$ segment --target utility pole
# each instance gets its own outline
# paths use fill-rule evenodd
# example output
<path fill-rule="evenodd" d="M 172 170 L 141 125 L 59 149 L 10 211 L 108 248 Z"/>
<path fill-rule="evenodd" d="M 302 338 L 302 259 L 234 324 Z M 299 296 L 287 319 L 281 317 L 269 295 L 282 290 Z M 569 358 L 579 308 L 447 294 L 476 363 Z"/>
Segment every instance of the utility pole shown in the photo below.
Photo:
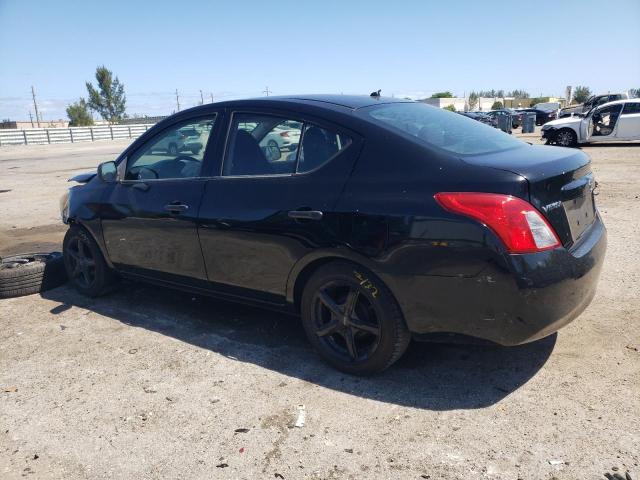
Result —
<path fill-rule="evenodd" d="M 214 93 L 210 92 L 211 103 L 214 103 L 214 99 L 213 94 Z"/>
<path fill-rule="evenodd" d="M 33 112 L 29 111 L 29 115 L 31 124 L 31 127 L 34 128 L 33 118 L 32 113 Z"/>
<path fill-rule="evenodd" d="M 266 96 L 269 96 L 270 91 L 268 86 L 266 86 L 264 91 L 262 92 L 265 93 Z"/>
<path fill-rule="evenodd" d="M 40 127 L 40 118 L 37 105 L 34 87 L 32 85 L 31 87 L 32 95 L 34 106 L 37 124 L 38 126 L 39 129 Z"/>
<path fill-rule="evenodd" d="M 180 111 L 180 107 L 179 98 L 178 90 L 177 88 L 175 92 L 176 98 L 177 109 L 178 113 Z"/>
<path fill-rule="evenodd" d="M 201 105 L 205 104 L 204 103 L 203 91 L 201 89 L 200 91 L 201 101 Z"/>

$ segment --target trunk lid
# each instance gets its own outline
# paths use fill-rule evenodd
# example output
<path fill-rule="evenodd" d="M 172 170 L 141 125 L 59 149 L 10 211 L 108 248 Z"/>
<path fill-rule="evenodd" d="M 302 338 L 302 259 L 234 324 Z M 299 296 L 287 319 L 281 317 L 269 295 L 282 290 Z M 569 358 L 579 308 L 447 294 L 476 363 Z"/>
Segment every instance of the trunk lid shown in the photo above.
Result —
<path fill-rule="evenodd" d="M 520 175 L 526 179 L 529 185 L 529 202 L 539 210 L 554 228 L 564 246 L 568 248 L 579 239 L 582 234 L 595 220 L 596 214 L 593 192 L 595 185 L 589 157 L 579 150 L 566 148 L 545 146 L 528 146 L 495 153 L 464 157 L 464 161 L 471 164 L 504 170 Z"/>

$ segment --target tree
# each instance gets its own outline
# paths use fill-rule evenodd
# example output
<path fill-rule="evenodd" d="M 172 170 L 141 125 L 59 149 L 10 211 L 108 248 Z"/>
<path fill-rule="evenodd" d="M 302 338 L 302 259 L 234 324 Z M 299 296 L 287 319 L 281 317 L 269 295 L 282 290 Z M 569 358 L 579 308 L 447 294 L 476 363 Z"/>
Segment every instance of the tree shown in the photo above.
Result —
<path fill-rule="evenodd" d="M 521 98 L 528 98 L 530 97 L 529 93 L 523 90 L 515 89 L 507 94 L 508 97 Z"/>
<path fill-rule="evenodd" d="M 573 99 L 575 102 L 580 104 L 585 102 L 591 95 L 591 91 L 588 87 L 584 86 L 577 86 L 573 94 Z"/>
<path fill-rule="evenodd" d="M 537 104 L 540 103 L 544 103 L 548 101 L 549 97 L 534 97 L 530 99 L 530 104 L 532 107 Z"/>
<path fill-rule="evenodd" d="M 66 112 L 69 119 L 69 126 L 90 126 L 94 124 L 94 122 L 88 108 L 88 105 L 84 98 L 80 98 L 77 102 L 71 104 L 66 108 Z"/>
<path fill-rule="evenodd" d="M 492 110 L 502 109 L 503 107 L 503 106 L 502 102 L 498 101 L 496 101 L 492 104 L 491 109 Z"/>
<path fill-rule="evenodd" d="M 457 111 L 454 105 L 453 104 L 443 107 L 443 109 L 448 110 L 454 112 L 456 112 Z"/>
<path fill-rule="evenodd" d="M 447 91 L 443 92 L 437 92 L 432 95 L 431 98 L 453 98 L 454 96 L 451 92 Z"/>
<path fill-rule="evenodd" d="M 103 65 L 96 68 L 95 77 L 97 81 L 97 89 L 89 82 L 85 82 L 89 95 L 88 107 L 99 113 L 103 119 L 112 122 L 119 121 L 125 117 L 126 103 L 126 97 L 124 93 L 124 85 L 120 83 L 118 77 L 113 78 L 113 73 Z"/>
<path fill-rule="evenodd" d="M 478 104 L 478 100 L 479 96 L 476 92 L 472 91 L 471 91 L 468 98 L 468 106 L 469 110 L 475 110 Z"/>

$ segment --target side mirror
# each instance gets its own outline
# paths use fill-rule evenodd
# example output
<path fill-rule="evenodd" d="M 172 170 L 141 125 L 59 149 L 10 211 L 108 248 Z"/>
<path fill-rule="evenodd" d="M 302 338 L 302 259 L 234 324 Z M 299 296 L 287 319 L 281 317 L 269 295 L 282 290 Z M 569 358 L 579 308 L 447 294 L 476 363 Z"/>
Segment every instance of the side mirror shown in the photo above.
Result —
<path fill-rule="evenodd" d="M 113 161 L 101 163 L 98 167 L 98 175 L 101 180 L 107 183 L 111 183 L 117 181 L 117 164 Z"/>

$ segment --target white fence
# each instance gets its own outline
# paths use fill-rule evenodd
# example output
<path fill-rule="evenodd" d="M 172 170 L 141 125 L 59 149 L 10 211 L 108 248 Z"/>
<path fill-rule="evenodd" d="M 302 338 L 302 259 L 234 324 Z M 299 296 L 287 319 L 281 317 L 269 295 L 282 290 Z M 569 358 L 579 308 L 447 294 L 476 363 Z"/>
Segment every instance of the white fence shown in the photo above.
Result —
<path fill-rule="evenodd" d="M 154 124 L 133 124 L 131 125 L 121 125 L 86 127 L 25 129 L 23 130 L 4 130 L 0 129 L 0 146 L 13 145 L 48 144 L 55 143 L 69 143 L 93 141 L 107 139 L 136 138 L 150 128 Z"/>

